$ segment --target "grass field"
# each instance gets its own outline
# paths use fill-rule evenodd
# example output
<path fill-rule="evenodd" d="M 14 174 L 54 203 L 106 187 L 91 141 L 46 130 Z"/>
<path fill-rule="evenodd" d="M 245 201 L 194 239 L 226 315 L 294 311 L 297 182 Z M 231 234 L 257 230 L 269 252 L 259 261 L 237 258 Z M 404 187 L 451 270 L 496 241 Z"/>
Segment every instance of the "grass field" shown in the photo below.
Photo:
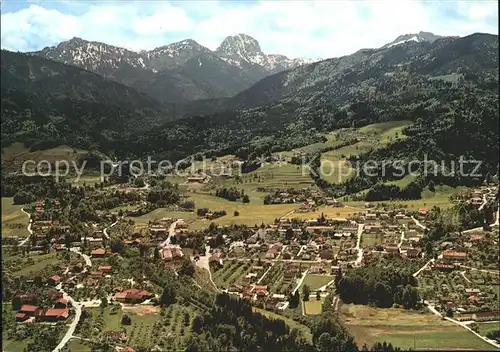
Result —
<path fill-rule="evenodd" d="M 383 309 L 366 306 L 342 304 L 339 309 L 341 318 L 355 338 L 359 347 L 365 343 L 370 346 L 377 342 L 387 341 L 398 347 L 405 349 L 411 348 L 416 350 L 441 349 L 495 350 L 493 347 L 466 330 L 450 322 L 438 318 L 430 314 L 406 311 L 399 309 Z"/>
<path fill-rule="evenodd" d="M 311 331 L 308 327 L 297 322 L 291 319 L 275 313 L 254 307 L 253 306 L 252 310 L 261 314 L 265 316 L 270 319 L 283 320 L 286 324 L 290 326 L 290 328 L 295 328 L 299 330 L 302 334 L 303 337 L 308 341 L 312 341 L 312 335 Z"/>
<path fill-rule="evenodd" d="M 327 284 L 334 279 L 334 277 L 329 275 L 318 275 L 310 274 L 305 276 L 305 278 L 300 287 L 299 290 L 301 290 L 304 285 L 308 285 L 310 287 L 311 291 L 314 291 Z"/>
<path fill-rule="evenodd" d="M 50 253 L 48 254 L 31 254 L 26 257 L 22 257 L 23 260 L 19 270 L 14 271 L 13 274 L 17 276 L 32 276 L 37 273 L 43 270 L 48 266 L 60 263 L 56 253 Z M 27 259 L 30 258 L 34 260 L 34 264 L 28 264 Z M 8 259 L 3 258 L 4 264 L 8 264 Z M 14 259 L 18 259 L 17 255 Z"/>
<path fill-rule="evenodd" d="M 307 168 L 303 169 L 301 165 L 287 164 L 266 164 L 256 170 L 243 175 L 241 178 L 254 187 L 278 187 L 303 188 L 314 184 L 312 180 L 309 176 L 309 172 Z"/>
<path fill-rule="evenodd" d="M 315 297 L 310 297 L 308 301 L 303 302 L 304 306 L 304 313 L 307 315 L 317 315 L 321 314 L 322 310 L 322 306 L 324 299 L 317 300 Z"/>
<path fill-rule="evenodd" d="M 195 203 L 196 209 L 203 208 L 207 208 L 213 211 L 218 211 L 225 210 L 227 215 L 214 220 L 198 219 L 190 224 L 188 228 L 197 229 L 208 227 L 211 222 L 220 225 L 243 224 L 250 226 L 259 225 L 263 222 L 266 223 L 272 223 L 276 218 L 280 218 L 299 206 L 295 204 L 263 205 L 262 203 L 254 203 L 244 204 L 240 202 L 231 202 L 222 198 L 205 194 L 197 193 L 193 193 L 189 196 Z M 234 211 L 238 211 L 240 216 L 234 216 Z"/>
<path fill-rule="evenodd" d="M 93 185 L 101 182 L 100 177 L 99 175 L 83 175 L 80 177 L 75 177 L 68 179 L 68 182 L 76 186 L 85 186 L 83 185 L 89 186 L 93 186 Z"/>
<path fill-rule="evenodd" d="M 315 219 L 320 218 L 322 213 L 327 219 L 344 219 L 353 214 L 363 211 L 365 209 L 359 208 L 359 210 L 348 207 L 319 207 L 317 210 L 309 212 L 295 212 L 288 215 L 284 218 L 292 219 L 293 218 L 305 220 L 310 219 Z"/>
<path fill-rule="evenodd" d="M 27 226 L 29 222 L 27 215 L 21 211 L 23 205 L 13 205 L 13 198 L 9 197 L 2 197 L 2 236 L 17 236 L 24 237 L 28 236 Z"/>

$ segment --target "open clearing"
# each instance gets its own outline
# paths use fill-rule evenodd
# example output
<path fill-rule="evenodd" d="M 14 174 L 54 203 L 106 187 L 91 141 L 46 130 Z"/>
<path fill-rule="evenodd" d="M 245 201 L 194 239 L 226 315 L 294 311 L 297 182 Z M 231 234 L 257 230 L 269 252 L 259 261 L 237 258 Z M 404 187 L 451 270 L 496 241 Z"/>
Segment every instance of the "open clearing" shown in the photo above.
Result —
<path fill-rule="evenodd" d="M 126 217 L 126 220 L 131 220 L 138 224 L 147 224 L 151 221 L 156 221 L 165 218 L 174 218 L 183 219 L 187 222 L 195 219 L 196 215 L 191 212 L 170 211 L 164 208 L 158 208 L 149 213 L 136 217 Z M 134 207 L 128 207 L 129 211 Z"/>
<path fill-rule="evenodd" d="M 491 346 L 466 330 L 448 321 L 439 319 L 433 315 L 392 308 L 388 309 L 383 309 L 360 305 L 342 304 L 339 309 L 341 318 L 355 338 L 359 347 L 365 343 L 370 346 L 377 342 L 387 341 L 398 347 L 405 349 L 411 348 L 416 350 L 441 349 L 448 349 L 496 350 Z"/>
<path fill-rule="evenodd" d="M 15 236 L 26 237 L 28 234 L 27 228 L 28 222 L 28 216 L 20 210 L 24 207 L 21 205 L 13 205 L 13 197 L 2 197 L 2 236 Z"/>
<path fill-rule="evenodd" d="M 294 218 L 303 220 L 306 219 L 315 219 L 320 218 L 322 214 L 328 219 L 345 219 L 351 215 L 365 210 L 361 208 L 357 209 L 354 209 L 350 207 L 320 207 L 313 211 L 307 212 L 295 212 L 284 217 L 290 219 Z"/>
<path fill-rule="evenodd" d="M 334 277 L 330 275 L 320 275 L 310 274 L 305 276 L 305 278 L 300 287 L 299 290 L 302 290 L 303 285 L 308 285 L 311 291 L 314 291 L 326 285 L 334 279 Z"/>
<path fill-rule="evenodd" d="M 308 301 L 303 302 L 304 306 L 304 313 L 307 315 L 317 315 L 321 314 L 322 311 L 323 299 L 317 300 L 316 297 L 309 297 Z"/>

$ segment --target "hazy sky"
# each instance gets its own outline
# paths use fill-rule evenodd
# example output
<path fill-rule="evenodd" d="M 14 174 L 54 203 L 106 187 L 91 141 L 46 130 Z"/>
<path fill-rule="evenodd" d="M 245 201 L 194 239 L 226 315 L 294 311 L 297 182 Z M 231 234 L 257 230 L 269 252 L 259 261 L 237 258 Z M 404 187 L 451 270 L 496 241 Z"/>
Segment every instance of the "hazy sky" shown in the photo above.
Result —
<path fill-rule="evenodd" d="M 489 0 L 459 1 L 403 0 L 388 0 L 372 1 L 366 0 L 280 1 L 96 1 L 36 1 L 2 0 L 1 46 L 5 49 L 17 51 L 29 51 L 41 49 L 75 37 L 102 42 L 139 51 L 190 38 L 211 49 L 215 49 L 226 36 L 241 33 L 249 34 L 258 40 L 264 52 L 284 54 L 291 57 L 327 58 L 350 54 L 362 48 L 378 47 L 393 40 L 400 34 L 428 31 L 441 35 L 465 35 L 477 32 L 498 34 L 498 2 Z"/>

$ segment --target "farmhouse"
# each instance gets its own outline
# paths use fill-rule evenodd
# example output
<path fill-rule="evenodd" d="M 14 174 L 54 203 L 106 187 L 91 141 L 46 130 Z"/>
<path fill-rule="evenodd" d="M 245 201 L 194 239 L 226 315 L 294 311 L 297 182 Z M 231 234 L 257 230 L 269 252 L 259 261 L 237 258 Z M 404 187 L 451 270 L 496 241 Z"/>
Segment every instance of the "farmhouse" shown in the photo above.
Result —
<path fill-rule="evenodd" d="M 20 309 L 19 308 L 19 313 L 21 313 L 25 314 L 29 316 L 34 316 L 36 313 L 40 308 L 36 306 L 30 305 L 22 305 Z"/>
<path fill-rule="evenodd" d="M 487 312 L 477 312 L 472 315 L 472 319 L 477 322 L 488 321 L 500 320 L 500 312 L 496 311 L 497 312 L 489 311 Z"/>
<path fill-rule="evenodd" d="M 96 249 L 91 251 L 91 257 L 96 258 L 101 258 L 105 257 L 106 253 L 106 250 L 101 248 L 100 249 Z"/>
<path fill-rule="evenodd" d="M 117 301 L 121 302 L 132 303 L 140 303 L 148 299 L 153 297 L 153 294 L 145 290 L 132 289 L 128 289 L 128 290 L 121 292 L 116 293 L 114 297 Z"/>
<path fill-rule="evenodd" d="M 449 261 L 463 261 L 467 260 L 467 254 L 466 252 L 450 251 L 444 251 L 443 254 L 443 259 Z"/>
<path fill-rule="evenodd" d="M 67 308 L 46 308 L 42 310 L 41 310 L 37 313 L 35 317 L 36 321 L 50 322 L 55 322 L 67 319 L 69 315 L 69 309 Z"/>

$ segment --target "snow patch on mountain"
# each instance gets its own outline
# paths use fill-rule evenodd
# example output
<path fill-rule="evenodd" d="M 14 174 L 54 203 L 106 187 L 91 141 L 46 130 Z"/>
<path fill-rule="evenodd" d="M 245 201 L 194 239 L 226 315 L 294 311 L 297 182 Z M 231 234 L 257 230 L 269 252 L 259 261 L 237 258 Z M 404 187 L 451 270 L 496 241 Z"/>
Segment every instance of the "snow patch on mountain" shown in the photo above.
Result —
<path fill-rule="evenodd" d="M 419 43 L 424 42 L 432 43 L 436 40 L 443 37 L 429 32 L 425 32 L 421 31 L 421 32 L 414 34 L 406 34 L 398 36 L 395 40 L 382 46 L 381 48 L 384 49 L 388 48 L 405 43 L 411 42 L 415 42 Z"/>
<path fill-rule="evenodd" d="M 31 54 L 73 65 L 108 76 L 113 74 L 113 71 L 129 66 L 135 68 L 147 70 L 153 73 L 160 72 L 167 69 L 174 69 L 183 66 L 190 58 L 215 56 L 233 66 L 245 70 L 255 70 L 271 74 L 313 62 L 309 59 L 290 59 L 284 55 L 274 54 L 264 54 L 257 40 L 245 33 L 226 37 L 217 49 L 212 51 L 191 39 L 184 40 L 155 48 L 151 50 L 136 52 L 104 43 L 89 41 L 79 38 L 74 38 L 52 47 L 47 47 L 40 51 Z"/>

